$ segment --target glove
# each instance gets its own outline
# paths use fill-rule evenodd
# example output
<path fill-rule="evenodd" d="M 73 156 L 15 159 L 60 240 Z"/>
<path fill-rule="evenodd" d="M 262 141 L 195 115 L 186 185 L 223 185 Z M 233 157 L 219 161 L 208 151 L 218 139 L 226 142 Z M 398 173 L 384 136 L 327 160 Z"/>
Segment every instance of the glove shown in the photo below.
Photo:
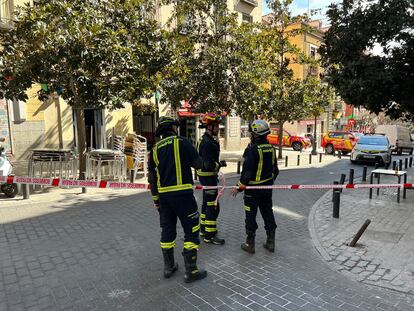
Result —
<path fill-rule="evenodd" d="M 220 167 L 227 167 L 227 165 L 226 161 L 223 160 L 219 162 Z"/>

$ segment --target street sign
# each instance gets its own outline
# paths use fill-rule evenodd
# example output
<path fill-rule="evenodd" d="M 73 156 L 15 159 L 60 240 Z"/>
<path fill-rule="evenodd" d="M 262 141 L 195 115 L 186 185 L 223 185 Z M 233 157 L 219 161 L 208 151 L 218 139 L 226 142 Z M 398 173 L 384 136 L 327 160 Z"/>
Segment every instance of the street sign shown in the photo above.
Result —
<path fill-rule="evenodd" d="M 348 120 L 348 124 L 351 125 L 355 125 L 355 119 L 351 118 Z"/>

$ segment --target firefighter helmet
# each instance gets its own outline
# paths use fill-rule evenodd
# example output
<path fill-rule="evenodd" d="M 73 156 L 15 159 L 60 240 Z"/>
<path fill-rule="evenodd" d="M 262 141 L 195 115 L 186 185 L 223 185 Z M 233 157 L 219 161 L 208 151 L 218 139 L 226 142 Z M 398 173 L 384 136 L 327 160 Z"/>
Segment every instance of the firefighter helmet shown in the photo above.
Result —
<path fill-rule="evenodd" d="M 264 136 L 269 134 L 270 133 L 270 129 L 268 123 L 263 120 L 256 120 L 252 122 L 249 127 L 249 131 L 260 136 Z"/>
<path fill-rule="evenodd" d="M 171 117 L 165 116 L 164 116 L 159 119 L 155 135 L 157 137 L 159 137 L 165 133 L 171 131 L 173 131 L 173 126 L 179 126 L 179 121 Z"/>
<path fill-rule="evenodd" d="M 204 115 L 200 121 L 200 128 L 205 128 L 209 125 L 218 124 L 220 124 L 222 121 L 221 117 L 214 113 L 208 113 Z"/>

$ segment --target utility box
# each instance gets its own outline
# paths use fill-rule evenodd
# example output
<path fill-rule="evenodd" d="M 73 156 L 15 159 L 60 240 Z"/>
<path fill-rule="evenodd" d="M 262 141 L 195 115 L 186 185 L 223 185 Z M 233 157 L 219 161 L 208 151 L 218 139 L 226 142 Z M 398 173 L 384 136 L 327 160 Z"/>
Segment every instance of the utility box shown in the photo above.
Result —
<path fill-rule="evenodd" d="M 25 109 L 26 103 L 22 101 L 17 100 L 13 100 L 12 107 L 13 105 L 13 114 L 14 122 L 17 123 L 21 123 L 25 121 L 26 121 L 26 114 Z"/>

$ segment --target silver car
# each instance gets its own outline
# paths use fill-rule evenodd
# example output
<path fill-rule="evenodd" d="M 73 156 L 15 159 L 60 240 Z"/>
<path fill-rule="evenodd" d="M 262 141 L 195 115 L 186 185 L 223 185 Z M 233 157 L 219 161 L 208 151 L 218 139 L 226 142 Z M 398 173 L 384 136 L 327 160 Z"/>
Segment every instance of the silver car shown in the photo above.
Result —
<path fill-rule="evenodd" d="M 383 135 L 363 135 L 358 141 L 351 152 L 350 159 L 352 163 L 360 163 L 364 162 L 369 163 L 378 163 L 385 166 L 387 168 L 389 167 L 392 161 L 391 153 L 392 151 L 392 146 L 390 146 L 389 142 L 387 137 Z"/>

